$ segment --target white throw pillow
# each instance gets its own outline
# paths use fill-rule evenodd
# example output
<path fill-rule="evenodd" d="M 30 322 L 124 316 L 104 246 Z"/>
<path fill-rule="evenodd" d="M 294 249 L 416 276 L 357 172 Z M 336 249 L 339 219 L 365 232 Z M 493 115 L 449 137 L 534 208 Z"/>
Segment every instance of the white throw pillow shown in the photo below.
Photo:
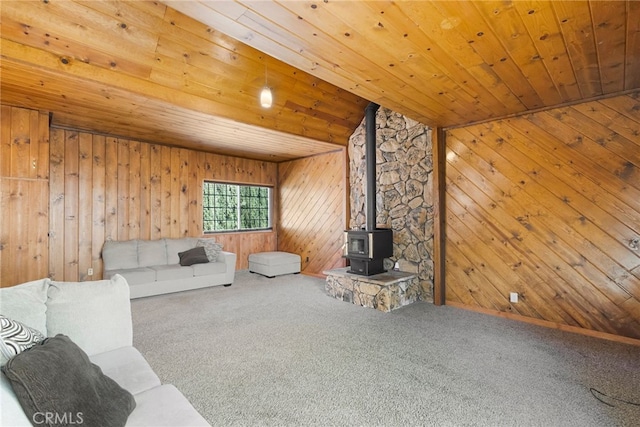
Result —
<path fill-rule="evenodd" d="M 132 323 L 129 286 L 125 278 L 117 274 L 109 280 L 76 282 L 60 282 L 52 281 L 48 294 L 48 301 L 47 336 L 54 336 L 58 334 L 66 335 L 88 354 L 92 355 L 119 348 L 132 345 Z"/>

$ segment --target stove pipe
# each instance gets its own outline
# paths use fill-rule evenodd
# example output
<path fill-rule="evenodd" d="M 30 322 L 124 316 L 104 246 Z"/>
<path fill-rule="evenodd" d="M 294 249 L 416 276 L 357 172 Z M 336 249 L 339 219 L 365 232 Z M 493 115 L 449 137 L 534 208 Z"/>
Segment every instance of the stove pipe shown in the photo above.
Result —
<path fill-rule="evenodd" d="M 372 231 L 376 229 L 376 115 L 379 105 L 370 101 L 365 110 L 365 150 L 366 172 L 366 231 Z"/>

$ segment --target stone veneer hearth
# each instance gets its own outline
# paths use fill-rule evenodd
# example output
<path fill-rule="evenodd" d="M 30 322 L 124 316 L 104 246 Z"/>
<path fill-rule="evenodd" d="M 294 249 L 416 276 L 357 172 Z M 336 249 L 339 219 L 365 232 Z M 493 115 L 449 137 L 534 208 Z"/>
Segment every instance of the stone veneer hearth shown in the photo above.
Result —
<path fill-rule="evenodd" d="M 373 308 L 384 312 L 388 312 L 419 300 L 421 295 L 422 291 L 417 275 L 405 272 L 391 271 L 371 276 L 358 275 L 349 273 L 349 267 L 323 272 L 327 275 L 325 289 L 328 295 L 338 299 L 364 307 Z"/>
<path fill-rule="evenodd" d="M 432 191 L 433 179 L 432 144 L 431 128 L 385 108 L 379 108 L 376 117 L 376 127 L 377 165 L 376 170 L 377 192 L 376 197 L 377 227 L 392 228 L 394 236 L 394 256 L 392 260 L 385 260 L 385 268 L 391 270 L 396 260 L 401 271 L 417 275 L 420 290 L 417 298 L 426 301 L 433 302 L 433 223 L 434 217 Z M 359 229 L 366 225 L 365 211 L 366 171 L 365 152 L 365 126 L 363 122 L 350 138 L 348 150 L 350 163 L 351 207 L 351 219 L 349 227 Z"/>

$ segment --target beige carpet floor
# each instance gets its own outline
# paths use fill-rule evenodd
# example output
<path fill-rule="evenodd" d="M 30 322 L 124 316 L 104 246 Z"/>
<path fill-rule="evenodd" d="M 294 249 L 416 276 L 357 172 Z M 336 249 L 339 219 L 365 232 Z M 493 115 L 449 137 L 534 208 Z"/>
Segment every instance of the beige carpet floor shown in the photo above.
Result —
<path fill-rule="evenodd" d="M 428 303 L 416 303 L 390 313 L 359 307 L 325 296 L 324 280 L 302 275 L 290 275 L 269 279 L 240 270 L 233 285 L 133 300 L 134 342 L 164 382 L 176 385 L 213 426 L 636 426 L 640 425 L 640 348 L 448 307 L 436 307 Z"/>

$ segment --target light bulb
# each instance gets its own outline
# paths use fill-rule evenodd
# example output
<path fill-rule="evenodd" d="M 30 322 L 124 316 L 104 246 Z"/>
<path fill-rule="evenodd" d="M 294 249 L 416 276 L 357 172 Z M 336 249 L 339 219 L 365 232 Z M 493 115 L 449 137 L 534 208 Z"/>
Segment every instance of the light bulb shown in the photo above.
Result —
<path fill-rule="evenodd" d="M 272 105 L 272 96 L 271 89 L 267 86 L 265 86 L 262 90 L 260 96 L 260 102 L 262 107 L 266 108 L 270 108 Z"/>

